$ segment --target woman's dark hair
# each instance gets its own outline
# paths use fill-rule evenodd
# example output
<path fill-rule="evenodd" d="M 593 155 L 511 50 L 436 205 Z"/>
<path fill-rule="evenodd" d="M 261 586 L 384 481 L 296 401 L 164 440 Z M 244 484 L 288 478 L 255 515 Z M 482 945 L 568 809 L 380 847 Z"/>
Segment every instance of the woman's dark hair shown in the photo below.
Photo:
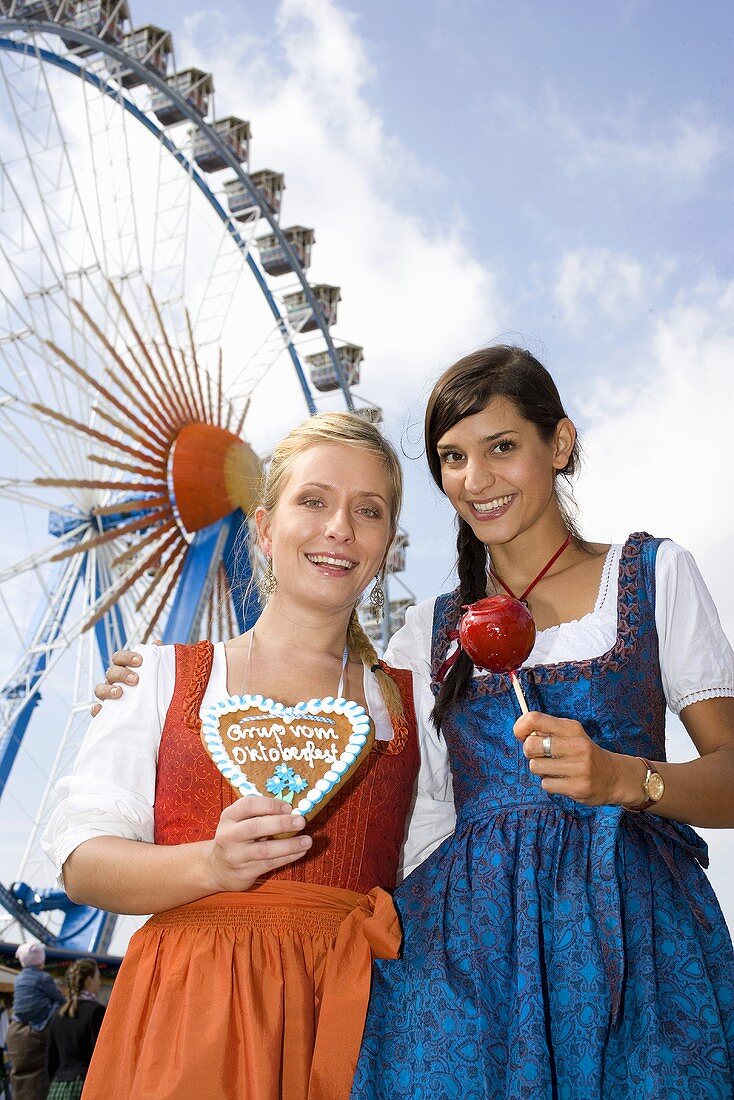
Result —
<path fill-rule="evenodd" d="M 567 416 L 555 384 L 550 374 L 532 354 L 523 348 L 506 345 L 495 345 L 467 355 L 445 371 L 432 390 L 427 407 L 425 421 L 425 446 L 430 471 L 438 487 L 443 491 L 438 441 L 458 422 L 483 410 L 493 398 L 502 397 L 511 400 L 523 418 L 533 423 L 544 440 L 551 441 L 559 420 Z M 485 544 L 475 536 L 470 526 L 457 515 L 457 565 L 459 580 L 459 607 L 471 603 L 486 596 L 487 574 L 487 552 Z M 440 730 L 447 711 L 463 699 L 469 688 L 473 671 L 471 659 L 462 651 L 447 676 L 438 695 L 433 713 L 434 724 Z M 577 440 L 566 467 L 559 474 L 568 481 L 573 477 L 579 467 L 579 446 Z M 580 542 L 567 502 L 559 494 L 559 504 L 569 529 Z"/>
<path fill-rule="evenodd" d="M 60 1016 L 67 1015 L 72 1018 L 76 1017 L 78 1009 L 78 1002 L 86 980 L 95 976 L 99 972 L 95 961 L 88 959 L 75 960 L 69 967 L 66 976 L 66 982 L 69 992 L 69 997 L 58 1012 Z"/>

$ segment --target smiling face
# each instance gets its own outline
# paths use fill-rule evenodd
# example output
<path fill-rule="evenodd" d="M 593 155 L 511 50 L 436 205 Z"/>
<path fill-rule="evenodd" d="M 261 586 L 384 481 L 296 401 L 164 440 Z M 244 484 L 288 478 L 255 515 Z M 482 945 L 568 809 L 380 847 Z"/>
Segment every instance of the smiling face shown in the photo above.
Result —
<path fill-rule="evenodd" d="M 555 525 L 560 515 L 554 487 L 555 474 L 566 467 L 575 442 L 575 431 L 569 419 L 559 420 L 551 440 L 544 440 L 536 426 L 522 416 L 513 402 L 506 397 L 495 397 L 479 412 L 461 420 L 439 438 L 437 444 L 443 489 L 461 518 L 469 524 L 477 537 L 488 545 L 507 543 L 540 524 Z"/>
<path fill-rule="evenodd" d="M 383 564 L 393 533 L 391 486 L 385 464 L 377 455 L 357 446 L 337 443 L 315 443 L 294 458 L 274 509 L 257 508 L 255 516 L 262 551 L 270 559 L 278 584 L 274 600 L 334 611 L 351 608 Z"/>

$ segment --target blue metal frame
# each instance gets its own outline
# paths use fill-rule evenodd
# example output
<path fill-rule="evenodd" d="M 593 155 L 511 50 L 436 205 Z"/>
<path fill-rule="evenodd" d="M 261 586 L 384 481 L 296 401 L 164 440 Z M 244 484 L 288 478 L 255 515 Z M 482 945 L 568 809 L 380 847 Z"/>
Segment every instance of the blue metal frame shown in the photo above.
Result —
<path fill-rule="evenodd" d="M 223 562 L 230 586 L 239 631 L 243 633 L 251 628 L 257 620 L 261 611 L 258 593 L 253 583 L 252 561 L 249 550 L 249 531 L 246 517 L 240 509 L 234 514 L 235 520 L 231 526 L 229 535 L 224 547 Z"/>
<path fill-rule="evenodd" d="M 53 605 L 56 594 L 64 581 L 70 566 L 68 560 L 57 563 L 49 585 L 50 598 L 41 600 L 28 635 L 25 650 L 27 655 L 26 662 L 13 685 L 6 685 L 4 693 L 7 698 L 15 697 L 22 691 L 27 700 L 0 741 L 0 797 L 3 792 L 32 714 L 42 695 L 36 686 L 46 668 L 47 661 L 46 652 L 32 652 L 31 647 L 39 625 L 48 607 Z M 84 568 L 86 555 L 81 555 L 76 568 L 76 575 L 56 616 L 50 619 L 42 636 L 44 646 L 52 645 L 59 637 L 67 611 L 72 600 Z"/>
<path fill-rule="evenodd" d="M 181 642 L 188 643 L 194 640 L 195 627 L 199 621 L 214 573 L 221 559 L 235 513 L 197 532 L 186 553 L 185 563 L 163 637 L 165 643 Z"/>
<path fill-rule="evenodd" d="M 95 626 L 95 633 L 102 665 L 105 669 L 111 662 L 111 654 L 108 644 L 108 637 L 116 633 L 120 643 L 120 648 L 125 648 L 127 637 L 121 612 L 116 603 Z M 97 562 L 95 573 L 95 594 L 98 599 L 102 595 L 103 588 L 101 581 L 99 563 Z"/>

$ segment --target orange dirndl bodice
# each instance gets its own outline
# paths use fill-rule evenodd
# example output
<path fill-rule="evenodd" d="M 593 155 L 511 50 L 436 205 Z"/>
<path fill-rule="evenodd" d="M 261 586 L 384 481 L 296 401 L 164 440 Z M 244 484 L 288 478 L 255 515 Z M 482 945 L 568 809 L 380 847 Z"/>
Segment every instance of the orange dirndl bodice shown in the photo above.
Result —
<path fill-rule="evenodd" d="M 399 922 L 388 891 L 393 889 L 418 765 L 418 746 L 410 673 L 384 667 L 401 690 L 405 715 L 391 742 L 378 742 L 352 781 L 308 828 L 315 843 L 304 858 L 267 876 L 248 892 L 218 894 L 154 916 L 133 936 L 116 982 L 83 1093 L 84 1100 L 190 1100 L 202 1095 L 217 1100 L 348 1100 L 367 1007 L 372 957 L 396 958 L 400 943 Z M 210 760 L 201 743 L 199 710 L 211 671 L 213 647 L 207 642 L 176 648 L 176 681 L 159 748 L 155 810 L 155 843 L 179 844 L 213 838 L 222 810 L 237 797 Z"/>

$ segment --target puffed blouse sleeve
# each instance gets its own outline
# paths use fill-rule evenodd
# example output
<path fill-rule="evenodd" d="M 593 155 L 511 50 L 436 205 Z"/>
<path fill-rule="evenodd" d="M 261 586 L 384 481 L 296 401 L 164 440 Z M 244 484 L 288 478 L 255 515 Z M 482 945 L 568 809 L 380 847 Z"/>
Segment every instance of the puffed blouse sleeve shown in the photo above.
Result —
<path fill-rule="evenodd" d="M 153 812 L 158 749 L 165 716 L 171 701 L 175 676 L 175 652 L 172 646 L 162 647 L 150 645 L 135 648 L 144 660 L 138 668 L 139 684 L 134 687 L 124 687 L 121 699 L 108 701 L 92 720 L 77 757 L 72 774 L 59 780 L 56 786 L 58 801 L 41 840 L 42 847 L 55 866 L 60 883 L 63 865 L 71 853 L 86 840 L 102 836 L 114 836 L 137 841 L 154 842 Z"/>
<path fill-rule="evenodd" d="M 694 702 L 717 697 L 734 697 L 734 652 L 721 626 L 714 603 L 692 555 L 675 543 L 665 539 L 658 548 L 655 571 L 656 583 L 656 622 L 663 687 L 668 706 L 676 715 Z"/>
<path fill-rule="evenodd" d="M 404 878 L 453 832 L 455 824 L 455 812 L 451 776 L 445 742 L 436 730 L 430 716 L 435 702 L 430 688 L 431 676 L 430 660 L 433 617 L 435 598 L 408 609 L 405 624 L 393 637 L 385 655 L 386 662 L 394 667 L 410 669 L 413 675 L 413 689 L 420 749 L 420 761 L 413 802 L 404 841 L 399 878 Z"/>

